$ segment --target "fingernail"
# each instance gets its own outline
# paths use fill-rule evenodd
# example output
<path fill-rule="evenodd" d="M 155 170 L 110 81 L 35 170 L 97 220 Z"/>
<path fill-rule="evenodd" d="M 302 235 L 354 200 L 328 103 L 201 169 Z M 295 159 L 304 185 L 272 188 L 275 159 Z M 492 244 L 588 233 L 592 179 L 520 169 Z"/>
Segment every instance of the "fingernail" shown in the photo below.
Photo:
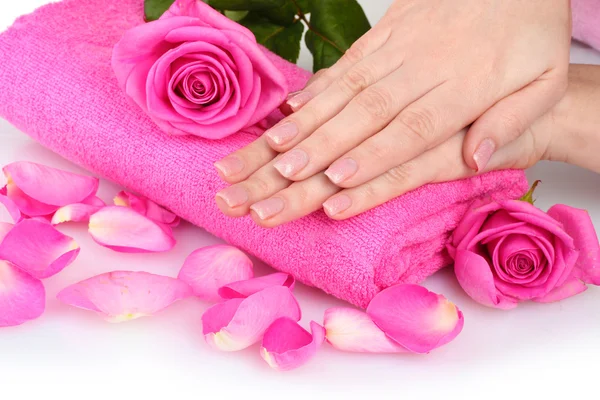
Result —
<path fill-rule="evenodd" d="M 339 195 L 329 199 L 323 203 L 323 207 L 329 216 L 334 216 L 348 209 L 352 205 L 352 201 L 350 197 L 346 195 Z"/>
<path fill-rule="evenodd" d="M 269 130 L 265 133 L 269 139 L 270 139 L 276 144 L 280 145 L 288 142 L 295 137 L 299 133 L 297 125 L 293 122 L 290 121 L 274 127 Z"/>
<path fill-rule="evenodd" d="M 308 92 L 304 91 L 300 91 L 289 94 L 287 99 L 285 103 L 295 112 L 307 103 L 312 99 L 312 95 Z"/>
<path fill-rule="evenodd" d="M 244 167 L 244 163 L 239 157 L 235 156 L 228 156 L 214 163 L 214 165 L 224 176 L 228 177 L 232 175 L 236 174 L 242 171 Z"/>
<path fill-rule="evenodd" d="M 494 152 L 496 147 L 494 141 L 486 137 L 480 144 L 473 156 L 473 160 L 474 160 L 477 167 L 477 172 L 480 172 L 485 169 Z"/>
<path fill-rule="evenodd" d="M 282 156 L 279 160 L 275 162 L 274 167 L 278 170 L 280 174 L 287 178 L 288 178 L 294 175 L 302 169 L 308 164 L 309 158 L 308 154 L 304 151 L 299 149 L 293 149 Z"/>
<path fill-rule="evenodd" d="M 243 188 L 239 186 L 231 186 L 218 192 L 216 196 L 224 200 L 227 205 L 232 208 L 237 207 L 247 202 L 249 198 L 247 191 Z"/>
<path fill-rule="evenodd" d="M 358 164 L 352 158 L 346 158 L 335 162 L 325 171 L 325 175 L 334 183 L 336 184 L 340 183 L 349 178 L 357 172 L 358 168 Z"/>
<path fill-rule="evenodd" d="M 258 216 L 262 220 L 270 218 L 279 213 L 283 210 L 285 205 L 283 199 L 275 197 L 269 199 L 263 200 L 254 204 L 250 207 Z"/>

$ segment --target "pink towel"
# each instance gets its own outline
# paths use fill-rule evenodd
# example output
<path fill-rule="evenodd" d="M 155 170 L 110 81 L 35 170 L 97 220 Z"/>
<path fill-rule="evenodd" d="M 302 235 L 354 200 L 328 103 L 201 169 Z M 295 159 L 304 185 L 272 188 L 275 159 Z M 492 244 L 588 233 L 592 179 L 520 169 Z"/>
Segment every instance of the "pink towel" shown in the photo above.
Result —
<path fill-rule="evenodd" d="M 323 212 L 317 212 L 296 222 L 271 230 L 259 228 L 249 218 L 233 219 L 223 216 L 215 205 L 214 194 L 225 185 L 217 176 L 212 162 L 257 138 L 250 133 L 240 133 L 218 142 L 194 137 L 169 137 L 159 130 L 141 110 L 126 98 L 119 88 L 110 66 L 111 49 L 126 29 L 143 22 L 142 0 L 67 0 L 45 6 L 28 16 L 22 17 L 0 37 L 0 115 L 49 148 L 96 173 L 136 191 L 169 208 L 182 217 L 258 257 L 279 270 L 291 273 L 299 280 L 359 306 L 364 306 L 381 289 L 400 282 L 418 282 L 450 262 L 444 248 L 449 235 L 473 200 L 485 196 L 497 198 L 516 198 L 523 193 L 527 185 L 523 172 L 511 171 L 493 173 L 463 181 L 423 187 L 367 213 L 344 222 L 331 221 Z M 273 55 L 274 62 L 288 77 L 291 90 L 298 90 L 310 74 Z"/>
<path fill-rule="evenodd" d="M 571 0 L 573 27 L 573 37 L 578 40 L 582 41 L 599 50 L 600 50 L 600 0 Z"/>

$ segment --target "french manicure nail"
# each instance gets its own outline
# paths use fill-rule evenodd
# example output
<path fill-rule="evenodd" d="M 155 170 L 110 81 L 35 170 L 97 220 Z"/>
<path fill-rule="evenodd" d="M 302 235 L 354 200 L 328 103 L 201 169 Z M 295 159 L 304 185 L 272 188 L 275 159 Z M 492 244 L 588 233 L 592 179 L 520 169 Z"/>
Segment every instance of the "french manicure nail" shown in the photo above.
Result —
<path fill-rule="evenodd" d="M 288 142 L 292 139 L 299 133 L 297 125 L 293 122 L 289 121 L 279 125 L 272 128 L 265 133 L 269 139 L 270 139 L 276 144 L 280 145 Z"/>
<path fill-rule="evenodd" d="M 228 206 L 232 208 L 237 207 L 247 202 L 249 198 L 247 191 L 243 188 L 239 186 L 231 186 L 218 192 L 216 196 L 222 199 Z"/>
<path fill-rule="evenodd" d="M 329 199 L 324 203 L 323 202 L 323 207 L 329 216 L 334 216 L 348 209 L 352 205 L 352 201 L 350 197 L 342 194 Z"/>
<path fill-rule="evenodd" d="M 325 175 L 334 183 L 337 184 L 342 182 L 349 178 L 356 173 L 358 169 L 358 165 L 355 160 L 350 158 L 346 158 L 335 162 L 325 171 Z"/>
<path fill-rule="evenodd" d="M 244 163 L 240 158 L 236 156 L 230 155 L 214 163 L 214 165 L 224 176 L 228 177 L 236 174 L 242 171 L 244 167 Z"/>
<path fill-rule="evenodd" d="M 280 159 L 275 162 L 274 167 L 278 170 L 280 174 L 287 178 L 291 177 L 297 173 L 301 170 L 308 164 L 309 158 L 308 154 L 304 151 L 300 149 L 293 149 L 283 155 Z"/>
<path fill-rule="evenodd" d="M 298 110 L 312 99 L 312 95 L 308 92 L 304 91 L 300 91 L 290 94 L 287 99 L 286 103 L 294 112 Z"/>
<path fill-rule="evenodd" d="M 279 213 L 283 210 L 285 205 L 283 199 L 275 197 L 269 199 L 263 200 L 254 204 L 250 207 L 258 216 L 262 220 L 264 220 L 272 217 Z"/>
<path fill-rule="evenodd" d="M 485 138 L 480 144 L 473 156 L 473 159 L 477 167 L 477 172 L 484 170 L 492 156 L 496 148 L 494 141 L 489 138 Z"/>

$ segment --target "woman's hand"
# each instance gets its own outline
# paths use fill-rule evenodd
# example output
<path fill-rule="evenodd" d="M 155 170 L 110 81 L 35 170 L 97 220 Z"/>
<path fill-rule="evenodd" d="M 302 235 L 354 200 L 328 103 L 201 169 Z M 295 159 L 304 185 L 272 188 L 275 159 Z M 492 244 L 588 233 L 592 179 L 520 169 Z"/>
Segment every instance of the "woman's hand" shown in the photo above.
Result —
<path fill-rule="evenodd" d="M 252 217 L 260 226 L 273 227 L 302 217 L 323 207 L 329 216 L 337 220 L 345 219 L 363 212 L 425 184 L 465 178 L 476 174 L 460 156 L 466 138 L 464 129 L 440 145 L 405 163 L 393 168 L 366 183 L 353 188 L 342 189 L 335 185 L 322 173 L 300 182 L 293 182 L 282 177 L 273 167 L 274 153 L 264 136 L 234 155 L 241 158 L 257 171 L 248 176 L 236 174 L 238 182 L 217 194 L 217 204 L 225 214 L 234 217 L 243 216 L 252 210 Z M 569 71 L 569 88 L 567 93 L 555 107 L 540 118 L 517 139 L 498 150 L 492 157 L 484 171 L 513 168 L 523 169 L 531 166 L 541 159 L 568 162 L 600 173 L 600 160 L 597 156 L 600 144 L 600 67 L 589 65 L 572 65 Z"/>
<path fill-rule="evenodd" d="M 381 22 L 356 43 L 337 64 L 311 81 L 305 89 L 288 99 L 288 105 L 294 113 L 283 120 L 254 143 L 216 163 L 225 181 L 238 184 L 220 193 L 220 199 L 228 198 L 226 214 L 235 216 L 246 215 L 250 205 L 265 199 L 284 189 L 286 202 L 292 209 L 315 210 L 341 187 L 346 188 L 345 194 L 373 190 L 376 182 L 393 182 L 405 175 L 407 170 L 415 171 L 422 183 L 454 179 L 492 168 L 486 165 L 493 153 L 522 134 L 533 121 L 558 101 L 565 90 L 570 37 L 569 1 L 565 0 L 426 0 L 397 0 Z M 458 145 L 462 146 L 452 162 L 464 169 L 460 172 L 433 173 L 428 162 L 449 152 Z M 334 218 L 342 218 L 359 213 L 391 198 L 389 193 L 360 206 L 354 203 Z M 282 207 L 282 201 L 272 199 L 253 208 L 266 220 Z M 332 212 L 348 204 L 346 197 L 338 195 L 325 205 Z M 453 141 L 447 139 L 472 123 L 469 131 Z M 272 220 L 273 225 L 302 216 L 296 213 L 288 218 L 279 217 Z M 397 196 L 416 183 L 394 190 Z M 278 152 L 286 152 L 273 160 Z"/>

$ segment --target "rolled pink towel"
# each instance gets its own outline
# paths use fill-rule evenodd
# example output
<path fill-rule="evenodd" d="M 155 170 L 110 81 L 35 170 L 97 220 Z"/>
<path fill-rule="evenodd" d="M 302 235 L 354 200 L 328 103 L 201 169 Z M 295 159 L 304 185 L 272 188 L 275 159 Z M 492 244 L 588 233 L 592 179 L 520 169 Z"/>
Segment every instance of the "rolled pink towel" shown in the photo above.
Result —
<path fill-rule="evenodd" d="M 359 306 L 365 306 L 379 290 L 399 282 L 419 282 L 450 262 L 444 248 L 449 235 L 474 199 L 488 196 L 499 199 L 520 197 L 528 185 L 522 171 L 507 171 L 488 174 L 463 181 L 426 186 L 364 214 L 343 222 L 332 221 L 321 211 L 295 222 L 271 230 L 258 227 L 248 218 L 232 219 L 221 214 L 214 202 L 214 194 L 225 185 L 219 178 L 213 166 L 215 161 L 255 139 L 257 135 L 244 132 L 216 141 L 187 136 L 170 137 L 160 130 L 119 88 L 110 63 L 112 48 L 126 30 L 143 22 L 143 0 L 123 0 L 116 2 L 101 0 L 68 0 L 42 7 L 32 14 L 19 19 L 0 39 L 0 115 L 44 145 L 79 165 L 142 194 L 167 207 L 182 217 L 258 257 L 279 270 L 291 273 L 299 280 Z M 307 72 L 271 54 L 273 61 L 286 77 L 292 91 L 301 88 L 309 76 Z"/>
<path fill-rule="evenodd" d="M 571 0 L 573 27 L 573 37 L 578 40 L 582 41 L 599 50 L 600 50 L 600 0 Z"/>

